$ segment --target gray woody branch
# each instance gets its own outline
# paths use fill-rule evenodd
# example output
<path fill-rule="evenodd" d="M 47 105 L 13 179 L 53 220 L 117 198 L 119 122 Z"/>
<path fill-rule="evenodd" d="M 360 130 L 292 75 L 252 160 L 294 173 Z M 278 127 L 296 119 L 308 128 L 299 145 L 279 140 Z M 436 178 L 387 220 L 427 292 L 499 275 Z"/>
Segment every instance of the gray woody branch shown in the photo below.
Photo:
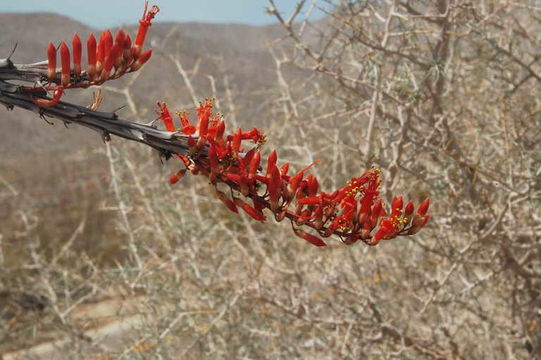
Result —
<path fill-rule="evenodd" d="M 85 107 L 65 102 L 61 102 L 49 107 L 40 107 L 32 101 L 37 98 L 49 99 L 45 90 L 40 89 L 38 85 L 43 78 L 42 68 L 46 69 L 47 62 L 25 65 L 13 64 L 9 58 L 0 60 L 0 102 L 10 110 L 17 107 L 37 113 L 43 118 L 48 117 L 57 118 L 67 124 L 78 124 L 94 130 L 101 134 L 106 141 L 111 134 L 130 140 L 145 144 L 157 150 L 168 159 L 173 154 L 188 154 L 188 136 L 175 132 L 160 130 L 154 127 L 119 119 L 115 112 L 106 112 L 94 111 Z M 31 83 L 30 87 L 20 84 Z M 199 154 L 205 156 L 206 151 Z"/>

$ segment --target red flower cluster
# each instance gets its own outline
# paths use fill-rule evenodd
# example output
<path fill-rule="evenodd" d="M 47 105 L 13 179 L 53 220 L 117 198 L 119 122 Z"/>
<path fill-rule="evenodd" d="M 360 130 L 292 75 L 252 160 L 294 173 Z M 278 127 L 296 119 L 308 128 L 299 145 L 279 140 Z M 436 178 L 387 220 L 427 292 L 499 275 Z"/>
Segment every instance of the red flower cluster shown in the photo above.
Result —
<path fill-rule="evenodd" d="M 225 123 L 221 116 L 212 114 L 212 101 L 207 99 L 197 110 L 198 121 L 196 125 L 191 124 L 186 113 L 178 113 L 181 127 L 176 129 L 173 118 L 164 103 L 159 103 L 157 113 L 168 131 L 178 131 L 188 136 L 189 155 L 177 155 L 183 162 L 186 167 L 171 176 L 170 183 L 174 184 L 189 170 L 194 174 L 201 174 L 209 178 L 211 184 L 215 186 L 216 195 L 232 211 L 237 213 L 239 207 L 254 219 L 260 221 L 266 220 L 263 210 L 268 208 L 278 222 L 288 217 L 291 223 L 295 234 L 316 246 L 327 246 L 321 238 L 337 235 L 344 243 L 349 245 L 361 240 L 370 245 L 376 245 L 380 240 L 415 234 L 428 222 L 429 199 L 424 200 L 414 215 L 414 205 L 409 201 L 404 208 L 402 197 L 395 197 L 392 202 L 389 216 L 384 208 L 382 200 L 378 199 L 380 183 L 380 170 L 370 169 L 361 176 L 350 180 L 347 185 L 331 193 L 320 192 L 317 178 L 311 174 L 304 175 L 314 163 L 294 174 L 289 175 L 289 163 L 277 166 L 277 154 L 274 149 L 267 159 L 265 172 L 261 166 L 260 146 L 266 141 L 261 131 L 255 128 L 249 131 L 238 130 L 230 135 L 225 135 Z M 311 227 L 319 236 L 308 233 L 298 228 L 299 226 Z M 255 144 L 247 151 L 242 147 L 247 140 Z M 218 189 L 220 186 L 228 188 L 230 196 Z M 240 195 L 251 200 L 251 205 L 242 199 Z"/>
<path fill-rule="evenodd" d="M 51 42 L 47 49 L 47 75 L 43 77 L 46 84 L 36 89 L 44 88 L 49 91 L 53 91 L 53 99 L 33 99 L 36 104 L 43 107 L 53 106 L 58 103 L 65 89 L 76 88 L 84 88 L 94 85 L 99 85 L 110 79 L 116 79 L 127 73 L 139 70 L 151 57 L 152 50 L 142 51 L 143 46 L 148 28 L 152 25 L 151 21 L 159 11 L 159 8 L 155 5 L 148 9 L 148 1 L 146 1 L 143 16 L 139 23 L 138 32 L 134 43 L 132 43 L 130 36 L 120 29 L 114 38 L 109 30 L 102 31 L 98 42 L 92 33 L 88 38 L 87 43 L 87 68 L 83 72 L 81 63 L 82 55 L 82 45 L 78 34 L 73 35 L 72 48 L 73 68 L 71 62 L 70 51 L 67 44 L 63 41 L 57 49 Z M 57 53 L 58 49 L 60 53 L 61 67 L 59 72 L 57 68 Z"/>

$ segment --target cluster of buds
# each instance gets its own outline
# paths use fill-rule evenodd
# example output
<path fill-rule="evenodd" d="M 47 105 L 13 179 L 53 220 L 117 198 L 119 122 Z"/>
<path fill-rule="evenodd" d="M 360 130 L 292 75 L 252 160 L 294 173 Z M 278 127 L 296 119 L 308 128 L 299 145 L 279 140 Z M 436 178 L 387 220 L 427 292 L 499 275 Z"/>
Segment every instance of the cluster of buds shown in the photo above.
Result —
<path fill-rule="evenodd" d="M 238 207 L 257 221 L 266 221 L 265 208 L 272 213 L 276 221 L 289 220 L 296 235 L 316 246 L 327 246 L 323 239 L 336 234 L 344 243 L 350 245 L 360 240 L 369 245 L 377 245 L 380 241 L 417 233 L 428 221 L 429 199 L 422 202 L 414 214 L 414 204 L 410 201 L 405 205 L 402 197 L 394 197 L 389 213 L 385 210 L 383 201 L 378 198 L 382 174 L 376 169 L 370 169 L 359 177 L 353 178 L 342 188 L 330 193 L 320 192 L 317 177 L 306 173 L 313 163 L 294 174 L 289 174 L 289 163 L 278 166 L 276 150 L 270 152 L 263 172 L 260 149 L 266 138 L 261 131 L 255 128 L 244 132 L 240 127 L 234 134 L 226 135 L 224 120 L 220 114 L 212 115 L 212 100 L 208 99 L 197 108 L 198 121 L 196 125 L 191 124 L 185 112 L 178 112 L 180 127 L 176 128 L 174 120 L 165 104 L 159 103 L 157 113 L 168 131 L 181 133 L 188 136 L 189 153 L 176 155 L 182 160 L 184 167 L 170 177 L 170 184 L 177 183 L 187 171 L 206 176 L 214 187 L 217 197 L 232 211 L 238 214 Z M 312 229 L 313 234 L 300 229 L 301 226 Z M 246 150 L 242 147 L 249 141 L 251 148 Z M 224 192 L 219 188 L 228 188 L 229 196 Z"/>
<path fill-rule="evenodd" d="M 35 98 L 33 102 L 42 107 L 52 106 L 58 103 L 65 89 L 76 88 L 84 88 L 94 85 L 99 85 L 109 80 L 118 78 L 127 73 L 139 70 L 151 57 L 152 50 L 142 51 L 148 29 L 152 24 L 152 20 L 160 9 L 155 5 L 148 9 L 148 1 L 146 1 L 143 15 L 139 22 L 138 33 L 133 43 L 130 36 L 120 29 L 114 38 L 109 30 L 103 31 L 97 41 L 93 33 L 89 36 L 86 43 L 87 55 L 87 67 L 83 71 L 82 64 L 82 45 L 80 37 L 76 33 L 72 39 L 72 48 L 71 55 L 68 45 L 63 41 L 58 48 L 52 43 L 48 43 L 47 54 L 47 73 L 44 77 L 44 81 L 38 89 L 45 89 L 54 93 L 52 99 Z M 60 52 L 61 67 L 57 67 L 57 52 Z"/>

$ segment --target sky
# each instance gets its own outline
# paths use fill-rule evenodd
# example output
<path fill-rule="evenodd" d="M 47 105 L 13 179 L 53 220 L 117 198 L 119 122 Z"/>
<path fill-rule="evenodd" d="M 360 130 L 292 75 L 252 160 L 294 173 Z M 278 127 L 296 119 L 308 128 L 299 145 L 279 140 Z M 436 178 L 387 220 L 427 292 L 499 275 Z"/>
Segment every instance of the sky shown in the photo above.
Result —
<path fill-rule="evenodd" d="M 103 28 L 135 23 L 141 16 L 144 5 L 144 0 L 20 0 L 16 1 L 10 0 L 0 0 L 0 12 L 52 12 L 64 15 L 96 28 Z M 157 22 L 172 21 L 184 22 L 193 21 L 211 23 L 240 23 L 258 25 L 270 24 L 275 22 L 274 17 L 265 13 L 265 9 L 270 6 L 267 0 L 151 0 L 150 4 L 156 4 L 162 9 L 157 18 Z M 275 0 L 277 9 L 287 17 L 295 6 L 297 0 Z M 322 13 L 316 10 L 310 19 L 316 19 L 322 17 Z M 310 4 L 313 0 L 309 0 L 306 4 Z"/>

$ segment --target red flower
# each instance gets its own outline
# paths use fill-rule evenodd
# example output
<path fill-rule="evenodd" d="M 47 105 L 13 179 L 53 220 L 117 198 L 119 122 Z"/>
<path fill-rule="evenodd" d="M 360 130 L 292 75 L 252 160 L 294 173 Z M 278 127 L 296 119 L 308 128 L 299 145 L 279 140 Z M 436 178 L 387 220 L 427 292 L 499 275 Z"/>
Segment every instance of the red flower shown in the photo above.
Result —
<path fill-rule="evenodd" d="M 294 224 L 312 228 L 319 237 L 294 227 L 294 234 L 317 246 L 327 246 L 321 238 L 336 235 L 349 245 L 361 240 L 370 245 L 375 245 L 382 240 L 413 234 L 425 225 L 428 220 L 428 200 L 424 201 L 413 218 L 413 204 L 409 201 L 404 209 L 403 197 L 395 197 L 392 202 L 389 216 L 385 217 L 387 213 L 384 209 L 382 200 L 378 199 L 382 173 L 376 169 L 370 169 L 359 177 L 353 178 L 343 187 L 331 193 L 319 192 L 319 182 L 313 174 L 304 175 L 316 162 L 312 163 L 292 176 L 288 175 L 289 164 L 287 163 L 278 168 L 276 151 L 272 151 L 267 160 L 266 171 L 262 173 L 260 146 L 265 140 L 263 133 L 257 128 L 244 132 L 240 128 L 233 134 L 223 137 L 225 125 L 220 116 L 212 117 L 212 100 L 207 99 L 197 108 L 198 122 L 195 126 L 191 125 L 186 113 L 181 113 L 182 132 L 193 136 L 190 147 L 190 158 L 182 157 L 185 167 L 195 173 L 207 176 L 213 185 L 224 184 L 232 189 L 231 198 L 221 191 L 216 189 L 217 196 L 230 210 L 237 212 L 239 207 L 255 220 L 266 221 L 263 210 L 268 209 L 278 222 L 286 218 Z M 171 117 L 165 104 L 159 103 L 158 113 L 168 131 L 176 131 Z M 244 153 L 243 141 L 250 141 L 257 144 Z M 251 199 L 253 206 L 244 201 L 240 196 Z M 169 182 L 176 182 L 178 177 L 175 173 Z"/>

